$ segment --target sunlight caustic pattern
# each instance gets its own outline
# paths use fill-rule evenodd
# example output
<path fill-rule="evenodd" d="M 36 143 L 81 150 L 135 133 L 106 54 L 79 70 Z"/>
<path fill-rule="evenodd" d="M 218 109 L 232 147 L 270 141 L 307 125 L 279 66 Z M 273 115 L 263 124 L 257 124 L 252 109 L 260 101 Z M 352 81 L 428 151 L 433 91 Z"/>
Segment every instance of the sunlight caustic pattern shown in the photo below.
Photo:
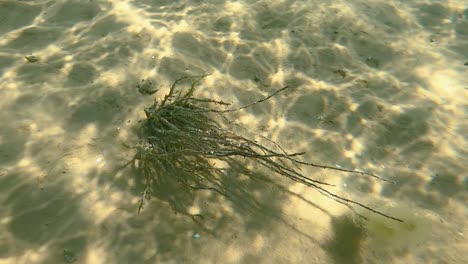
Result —
<path fill-rule="evenodd" d="M 61 1 L 38 0 L 34 1 L 0 1 L 0 117 L 0 224 L 0 263 L 60 263 L 77 257 L 77 263 L 312 263 L 418 263 L 439 262 L 462 263 L 466 250 L 467 151 L 468 117 L 466 70 L 468 39 L 468 6 L 464 0 L 438 1 L 360 1 L 272 0 L 218 1 L 175 0 L 147 1 L 143 0 Z M 140 95 L 136 87 L 142 79 L 154 79 L 157 98 L 164 94 L 174 80 L 183 75 L 197 75 L 212 73 L 201 83 L 198 95 L 239 105 L 248 104 L 288 84 L 292 89 L 263 104 L 232 114 L 233 119 L 248 129 L 277 142 L 288 151 L 306 151 L 305 160 L 371 171 L 396 181 L 396 185 L 365 181 L 362 177 L 306 168 L 303 172 L 314 179 L 331 181 L 337 186 L 332 189 L 351 199 L 356 197 L 408 219 L 409 225 L 396 227 L 376 217 L 360 227 L 347 208 L 306 188 L 286 182 L 272 183 L 262 178 L 252 181 L 227 173 L 225 185 L 238 191 L 239 201 L 230 202 L 203 192 L 194 198 L 187 194 L 174 194 L 166 199 L 180 198 L 179 208 L 187 208 L 186 214 L 178 212 L 162 199 L 152 199 L 143 215 L 134 214 L 142 188 L 139 176 L 118 168 L 132 158 L 134 152 L 121 144 L 131 145 L 137 141 L 134 129 L 144 116 L 143 108 L 152 104 L 154 97 Z M 415 234 L 411 244 L 403 243 L 406 234 Z M 29 55 L 37 56 L 38 62 L 29 62 L 24 58 Z M 401 204 L 411 204 L 410 210 Z"/>

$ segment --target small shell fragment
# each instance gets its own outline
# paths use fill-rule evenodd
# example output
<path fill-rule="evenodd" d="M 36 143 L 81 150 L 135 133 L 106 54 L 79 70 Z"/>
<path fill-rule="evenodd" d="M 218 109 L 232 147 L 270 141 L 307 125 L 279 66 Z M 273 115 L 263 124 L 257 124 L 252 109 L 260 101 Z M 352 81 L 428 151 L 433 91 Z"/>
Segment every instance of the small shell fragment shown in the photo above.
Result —
<path fill-rule="evenodd" d="M 25 59 L 29 62 L 33 62 L 32 63 L 39 61 L 39 58 L 37 56 L 31 55 L 27 55 L 26 57 L 25 55 Z"/>

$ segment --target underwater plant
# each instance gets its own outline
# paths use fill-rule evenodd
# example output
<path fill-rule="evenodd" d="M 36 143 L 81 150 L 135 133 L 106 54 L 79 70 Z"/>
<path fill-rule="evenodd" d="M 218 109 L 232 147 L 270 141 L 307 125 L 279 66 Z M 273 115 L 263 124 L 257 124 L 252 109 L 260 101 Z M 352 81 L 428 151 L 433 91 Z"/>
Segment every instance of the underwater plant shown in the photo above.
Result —
<path fill-rule="evenodd" d="M 144 189 L 139 203 L 138 212 L 142 210 L 146 200 L 150 199 L 156 192 L 165 186 L 172 186 L 176 185 L 178 190 L 189 192 L 196 190 L 210 190 L 224 196 L 229 197 L 229 190 L 220 182 L 225 175 L 225 169 L 213 165 L 213 159 L 229 165 L 240 158 L 246 159 L 261 167 L 275 174 L 318 190 L 322 194 L 327 196 L 349 207 L 357 206 L 390 219 L 402 222 L 402 220 L 376 210 L 364 204 L 338 195 L 324 188 L 333 184 L 309 178 L 301 173 L 300 166 L 308 166 L 350 173 L 355 173 L 394 183 L 371 173 L 305 162 L 297 158 L 305 153 L 288 153 L 276 143 L 268 139 L 263 138 L 275 146 L 276 150 L 237 133 L 232 128 L 235 124 L 226 117 L 226 113 L 238 111 L 263 102 L 289 88 L 286 86 L 265 97 L 250 104 L 236 108 L 231 108 L 229 103 L 206 98 L 199 98 L 194 96 L 195 89 L 200 80 L 208 75 L 182 77 L 176 80 L 162 100 L 155 100 L 154 104 L 144 109 L 147 118 L 141 123 L 140 134 L 141 142 L 136 146 L 137 152 L 129 164 L 141 172 L 144 178 Z M 185 91 L 177 86 L 184 80 L 191 81 L 191 86 Z"/>

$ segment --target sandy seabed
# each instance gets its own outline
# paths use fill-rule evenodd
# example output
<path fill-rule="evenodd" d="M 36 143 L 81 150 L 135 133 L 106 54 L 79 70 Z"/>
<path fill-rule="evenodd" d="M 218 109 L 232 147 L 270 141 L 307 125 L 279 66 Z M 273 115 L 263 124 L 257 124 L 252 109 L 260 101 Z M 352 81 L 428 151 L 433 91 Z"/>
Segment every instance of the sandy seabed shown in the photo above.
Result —
<path fill-rule="evenodd" d="M 468 5 L 466 1 L 389 1 L 369 0 L 308 1 L 134 0 L 56 0 L 12 1 L 0 0 L 0 199 L 0 264 L 23 263 L 289 263 L 466 263 L 468 248 L 467 198 L 468 180 Z M 290 89 L 268 101 L 232 115 L 238 122 L 277 142 L 290 152 L 307 151 L 304 160 L 373 172 L 397 182 L 391 185 L 355 175 L 302 167 L 306 175 L 336 184 L 333 191 L 404 219 L 405 225 L 369 214 L 369 222 L 360 223 L 350 209 L 311 189 L 268 174 L 269 181 L 230 175 L 229 187 L 238 195 L 229 200 L 204 191 L 187 194 L 173 192 L 162 194 L 149 202 L 141 214 L 135 214 L 142 189 L 140 178 L 129 170 L 119 168 L 133 157 L 134 151 L 123 146 L 121 142 L 131 145 L 137 143 L 134 128 L 144 116 L 143 108 L 162 95 L 179 76 L 211 73 L 199 86 L 198 95 L 246 105 L 288 84 Z M 139 94 L 137 87 L 143 80 L 151 80 L 160 91 L 153 96 Z M 192 219 L 189 214 L 200 214 L 202 218 Z"/>

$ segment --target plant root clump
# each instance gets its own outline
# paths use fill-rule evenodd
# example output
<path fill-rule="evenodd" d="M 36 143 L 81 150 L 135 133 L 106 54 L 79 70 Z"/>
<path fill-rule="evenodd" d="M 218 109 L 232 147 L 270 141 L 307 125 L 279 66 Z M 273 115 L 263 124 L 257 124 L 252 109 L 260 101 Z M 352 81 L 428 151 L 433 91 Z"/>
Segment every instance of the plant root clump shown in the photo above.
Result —
<path fill-rule="evenodd" d="M 229 190 L 220 182 L 225 175 L 225 169 L 213 165 L 214 160 L 228 164 L 240 158 L 245 159 L 275 174 L 310 187 L 331 198 L 351 208 L 358 206 L 387 218 L 402 222 L 402 220 L 378 211 L 359 202 L 342 197 L 324 188 L 335 185 L 309 178 L 300 171 L 300 166 L 308 166 L 364 175 L 384 181 L 392 182 L 371 173 L 305 162 L 297 158 L 305 153 L 288 153 L 273 141 L 263 138 L 276 147 L 267 147 L 262 144 L 236 133 L 231 128 L 236 125 L 226 117 L 226 113 L 240 110 L 265 101 L 288 88 L 284 87 L 264 98 L 253 103 L 237 108 L 230 108 L 230 104 L 222 101 L 218 101 L 207 98 L 198 98 L 194 96 L 195 88 L 198 82 L 207 75 L 183 77 L 173 83 L 169 91 L 162 100 L 155 100 L 154 104 L 144 109 L 146 117 L 140 128 L 140 136 L 142 140 L 136 148 L 137 152 L 132 160 L 128 163 L 140 171 L 144 179 L 144 189 L 139 203 L 138 212 L 142 210 L 145 200 L 149 200 L 159 190 L 169 185 L 177 185 L 177 190 L 189 193 L 195 190 L 210 190 L 224 196 L 229 197 Z M 184 90 L 176 86 L 185 80 L 191 81 L 191 86 Z"/>

